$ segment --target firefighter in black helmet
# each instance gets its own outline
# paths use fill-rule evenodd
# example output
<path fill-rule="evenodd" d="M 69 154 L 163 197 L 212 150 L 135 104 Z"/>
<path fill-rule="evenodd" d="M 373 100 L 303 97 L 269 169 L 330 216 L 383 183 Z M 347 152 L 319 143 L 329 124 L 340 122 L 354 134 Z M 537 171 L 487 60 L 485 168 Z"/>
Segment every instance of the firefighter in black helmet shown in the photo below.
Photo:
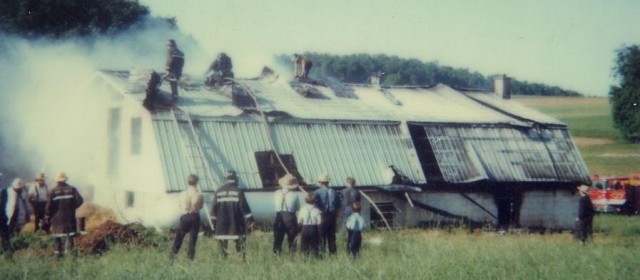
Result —
<path fill-rule="evenodd" d="M 172 96 L 175 100 L 178 95 L 178 82 L 182 74 L 184 63 L 184 53 L 178 49 L 176 42 L 172 39 L 170 39 L 167 45 L 168 50 L 167 55 L 166 68 L 167 74 L 163 77 L 170 82 Z"/>

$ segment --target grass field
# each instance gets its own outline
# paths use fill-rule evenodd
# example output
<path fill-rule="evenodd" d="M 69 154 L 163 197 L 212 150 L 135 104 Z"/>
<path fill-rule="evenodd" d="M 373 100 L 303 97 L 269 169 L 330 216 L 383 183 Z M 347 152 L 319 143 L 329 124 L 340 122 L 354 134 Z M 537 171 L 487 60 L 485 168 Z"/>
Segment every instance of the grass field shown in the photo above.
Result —
<path fill-rule="evenodd" d="M 224 261 L 217 254 L 217 241 L 207 237 L 201 237 L 198 242 L 196 257 L 193 262 L 186 259 L 184 247 L 174 263 L 169 260 L 170 235 L 166 235 L 157 247 L 130 248 L 122 245 L 116 247 L 101 256 L 71 257 L 58 261 L 43 250 L 35 249 L 24 249 L 15 253 L 15 263 L 0 261 L 0 279 L 242 279 L 482 279 L 636 279 L 640 272 L 640 217 L 630 217 L 602 215 L 596 217 L 594 240 L 584 246 L 573 240 L 570 233 L 528 234 L 509 232 L 503 235 L 492 232 L 479 231 L 471 233 L 462 228 L 447 230 L 404 230 L 392 233 L 376 231 L 365 232 L 363 249 L 359 258 L 353 262 L 344 251 L 343 237 L 339 236 L 339 252 L 337 256 L 316 260 L 307 260 L 287 255 L 276 257 L 271 254 L 272 233 L 257 232 L 249 237 L 246 262 L 242 262 L 237 254 Z"/>
<path fill-rule="evenodd" d="M 633 172 L 640 172 L 640 145 L 626 143 L 622 140 L 618 131 L 614 128 L 611 113 L 611 108 L 607 98 L 588 97 L 584 98 L 550 97 L 515 97 L 517 101 L 550 115 L 568 124 L 569 130 L 580 150 L 591 174 L 610 175 L 626 175 Z"/>

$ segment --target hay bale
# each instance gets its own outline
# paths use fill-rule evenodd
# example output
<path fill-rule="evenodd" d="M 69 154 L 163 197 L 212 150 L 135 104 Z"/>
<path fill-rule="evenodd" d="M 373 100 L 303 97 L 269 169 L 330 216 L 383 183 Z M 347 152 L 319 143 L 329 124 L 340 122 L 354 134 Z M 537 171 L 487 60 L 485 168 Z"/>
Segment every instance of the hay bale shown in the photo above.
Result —
<path fill-rule="evenodd" d="M 109 249 L 109 244 L 123 243 L 125 244 L 138 245 L 141 243 L 141 239 L 136 231 L 128 225 L 122 225 L 116 222 L 109 220 L 98 227 L 90 231 L 85 235 L 78 238 L 77 243 L 80 253 L 84 255 L 89 254 L 100 254 Z"/>
<path fill-rule="evenodd" d="M 87 218 L 92 215 L 97 211 L 98 207 L 98 206 L 90 202 L 84 202 L 80 207 L 76 209 L 76 218 Z"/>

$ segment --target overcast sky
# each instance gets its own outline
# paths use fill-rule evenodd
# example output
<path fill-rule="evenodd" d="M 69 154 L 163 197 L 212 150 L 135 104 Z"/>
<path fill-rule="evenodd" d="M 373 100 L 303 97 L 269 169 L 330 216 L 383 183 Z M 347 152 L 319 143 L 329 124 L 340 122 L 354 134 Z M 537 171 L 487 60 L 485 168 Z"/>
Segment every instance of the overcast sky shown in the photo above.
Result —
<path fill-rule="evenodd" d="M 269 1 L 261 0 L 141 0 L 142 4 L 149 6 L 154 16 L 176 16 L 179 27 L 200 42 L 213 57 L 218 51 L 227 51 L 234 60 L 267 61 L 275 54 L 311 51 L 338 54 L 364 53 L 397 55 L 406 58 L 417 58 L 424 61 L 437 61 L 442 65 L 467 68 L 485 75 L 501 73 L 532 82 L 541 82 L 579 91 L 587 95 L 605 96 L 614 80 L 611 71 L 616 50 L 625 44 L 640 44 L 640 1 L 626 0 L 598 1 L 574 0 L 552 1 L 545 0 L 527 1 L 485 0 L 481 1 L 375 0 L 273 0 Z M 261 69 L 249 69 L 241 63 L 235 69 L 237 75 L 255 75 Z"/>

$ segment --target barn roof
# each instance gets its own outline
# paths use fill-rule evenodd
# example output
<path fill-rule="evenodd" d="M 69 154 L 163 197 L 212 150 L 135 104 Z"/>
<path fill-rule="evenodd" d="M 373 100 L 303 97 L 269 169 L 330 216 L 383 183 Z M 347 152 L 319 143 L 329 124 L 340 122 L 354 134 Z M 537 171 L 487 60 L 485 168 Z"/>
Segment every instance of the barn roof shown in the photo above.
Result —
<path fill-rule="evenodd" d="M 393 87 L 381 89 L 366 85 L 336 85 L 335 81 L 326 86 L 305 84 L 293 85 L 281 78 L 269 78 L 239 80 L 243 88 L 251 90 L 259 107 L 269 117 L 268 131 L 255 109 L 240 108 L 233 105 L 231 85 L 212 91 L 193 82 L 181 91 L 179 99 L 172 107 L 184 113 L 177 121 L 185 123 L 184 115 L 195 120 L 213 175 L 209 182 L 202 183 L 204 190 L 215 190 L 227 169 L 236 169 L 241 185 L 248 188 L 260 188 L 263 181 L 256 163 L 257 153 L 275 149 L 278 153 L 292 155 L 300 175 L 311 183 L 320 172 L 327 172 L 335 179 L 331 185 L 341 185 L 344 177 L 351 176 L 357 178 L 359 186 L 387 185 L 384 169 L 393 164 L 412 183 L 425 184 L 430 177 L 426 174 L 420 150 L 413 146 L 423 147 L 428 142 L 437 165 L 444 180 L 453 183 L 482 180 L 535 182 L 588 180 L 588 172 L 563 123 L 511 100 L 502 100 L 492 94 L 462 92 L 440 84 L 429 87 Z M 168 191 L 180 191 L 183 187 L 182 181 L 192 170 L 193 160 L 185 156 L 189 149 L 181 138 L 186 128 L 176 124 L 173 114 L 166 110 L 152 111 L 153 124 L 163 163 Z M 100 71 L 99 75 L 116 90 L 134 102 L 142 105 L 146 83 L 145 71 Z M 407 129 L 409 125 L 422 127 L 425 138 L 414 137 Z M 294 89 L 301 86 L 312 92 L 314 96 L 304 96 Z M 159 89 L 167 97 L 170 92 L 166 84 Z"/>

